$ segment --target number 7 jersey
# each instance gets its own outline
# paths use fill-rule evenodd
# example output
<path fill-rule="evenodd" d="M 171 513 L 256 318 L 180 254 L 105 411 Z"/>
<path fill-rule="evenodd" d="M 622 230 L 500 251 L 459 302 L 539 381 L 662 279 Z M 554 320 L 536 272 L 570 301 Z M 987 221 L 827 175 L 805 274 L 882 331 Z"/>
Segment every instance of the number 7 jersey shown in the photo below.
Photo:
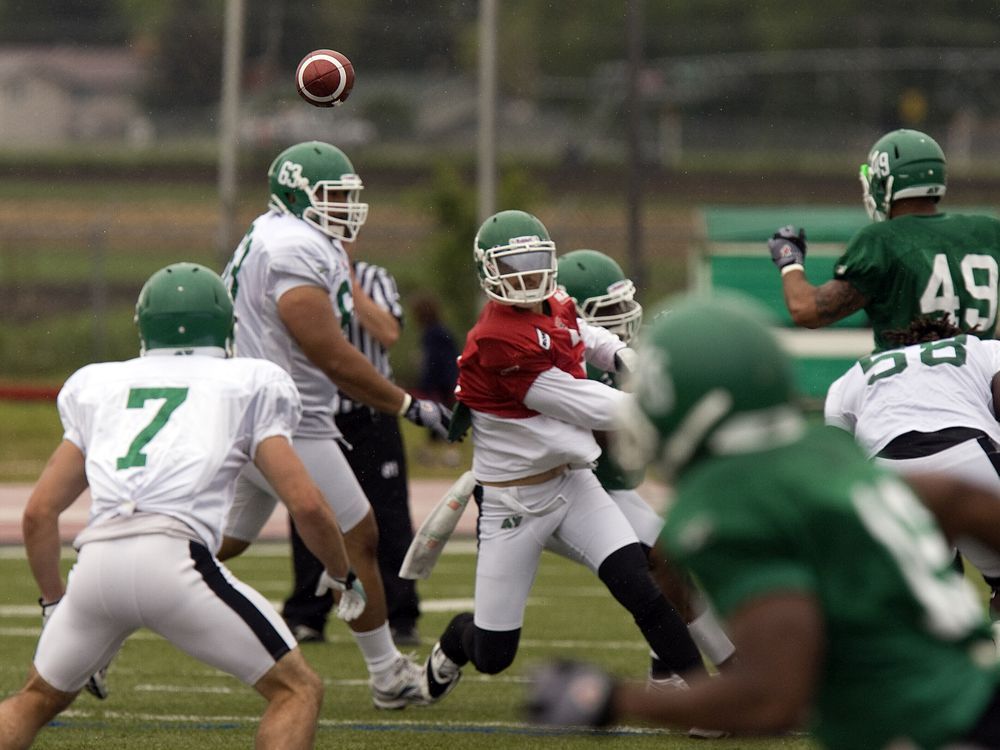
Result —
<path fill-rule="evenodd" d="M 985 216 L 941 213 L 934 215 L 907 215 L 866 226 L 854 236 L 835 266 L 834 277 L 849 283 L 869 300 L 865 309 L 872 323 L 876 350 L 890 348 L 882 335 L 886 330 L 904 329 L 918 316 L 947 313 L 964 332 L 973 332 L 982 338 L 993 338 L 997 321 L 1000 268 L 1000 220 Z"/>
<path fill-rule="evenodd" d="M 272 436 L 290 437 L 301 415 L 300 399 L 289 374 L 272 362 L 246 358 L 227 359 L 202 355 L 157 355 L 155 349 L 146 356 L 126 361 L 91 364 L 75 372 L 59 393 L 58 406 L 65 439 L 77 446 L 85 456 L 85 467 L 92 498 L 88 527 L 136 513 L 162 514 L 182 522 L 195 532 L 211 550 L 217 549 L 239 471 L 253 457 L 260 441 Z"/>
<path fill-rule="evenodd" d="M 992 377 L 1000 371 L 1000 341 L 985 341 L 965 334 L 956 337 L 875 353 L 861 359 L 830 386 L 824 408 L 826 423 L 851 432 L 870 459 L 895 437 L 909 431 L 932 432 L 951 427 L 968 427 L 982 430 L 1000 444 L 1000 425 L 993 416 Z"/>

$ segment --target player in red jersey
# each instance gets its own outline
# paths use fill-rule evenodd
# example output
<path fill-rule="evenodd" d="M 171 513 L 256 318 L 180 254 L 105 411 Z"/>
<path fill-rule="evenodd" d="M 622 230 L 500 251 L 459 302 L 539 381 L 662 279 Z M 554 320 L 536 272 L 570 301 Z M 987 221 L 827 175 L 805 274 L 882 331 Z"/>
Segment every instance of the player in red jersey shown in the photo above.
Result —
<path fill-rule="evenodd" d="M 486 220 L 477 234 L 474 252 L 482 288 L 490 299 L 467 338 L 459 364 L 458 400 L 471 411 L 475 497 L 479 507 L 478 548 L 474 611 L 456 615 L 433 648 L 426 665 L 426 699 L 436 702 L 457 684 L 463 666 L 470 662 L 481 672 L 495 675 L 511 665 L 517 650 L 526 602 L 546 542 L 552 537 L 573 548 L 631 614 L 654 652 L 678 675 L 702 668 L 700 656 L 683 622 L 650 578 L 646 559 L 631 525 L 591 471 L 601 452 L 592 431 L 612 429 L 617 407 L 630 395 L 587 377 L 586 363 L 607 371 L 623 369 L 634 354 L 616 335 L 579 319 L 574 301 L 556 288 L 555 246 L 539 219 L 521 211 L 503 211 Z"/>

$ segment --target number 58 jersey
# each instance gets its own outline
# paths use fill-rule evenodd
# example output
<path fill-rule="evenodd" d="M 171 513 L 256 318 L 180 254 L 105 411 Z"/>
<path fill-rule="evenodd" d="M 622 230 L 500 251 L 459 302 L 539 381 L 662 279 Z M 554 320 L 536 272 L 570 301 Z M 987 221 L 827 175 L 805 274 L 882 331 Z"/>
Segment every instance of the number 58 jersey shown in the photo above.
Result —
<path fill-rule="evenodd" d="M 198 354 L 188 355 L 158 354 L 155 349 L 146 356 L 126 361 L 91 364 L 73 374 L 59 393 L 58 406 L 65 439 L 77 446 L 85 456 L 86 473 L 92 497 L 88 529 L 117 518 L 145 513 L 166 515 L 187 525 L 212 550 L 217 549 L 239 471 L 253 457 L 260 442 L 275 435 L 290 438 L 301 416 L 300 398 L 288 373 L 269 361 L 245 358 L 228 359 Z"/>
<path fill-rule="evenodd" d="M 981 430 L 1000 444 L 1000 428 L 993 411 L 992 377 L 1000 371 L 1000 340 L 983 340 L 964 334 L 954 337 L 875 353 L 861 359 L 829 387 L 824 409 L 826 423 L 851 432 L 871 459 L 894 438 L 909 431 L 932 432 L 951 427 L 967 427 Z"/>

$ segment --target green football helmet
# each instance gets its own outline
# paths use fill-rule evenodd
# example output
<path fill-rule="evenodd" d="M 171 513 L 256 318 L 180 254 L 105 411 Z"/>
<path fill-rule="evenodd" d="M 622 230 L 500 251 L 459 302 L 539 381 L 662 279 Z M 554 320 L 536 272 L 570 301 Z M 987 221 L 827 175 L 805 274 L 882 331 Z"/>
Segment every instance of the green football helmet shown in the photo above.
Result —
<path fill-rule="evenodd" d="M 795 402 L 793 366 L 770 329 L 769 313 L 755 302 L 737 295 L 703 297 L 687 296 L 667 305 L 646 327 L 640 338 L 637 370 L 626 386 L 634 395 L 613 438 L 613 453 L 624 469 L 638 469 L 657 459 L 670 476 L 702 457 L 759 451 L 785 444 L 800 436 L 805 428 L 805 418 Z"/>
<path fill-rule="evenodd" d="M 474 256 L 482 289 L 491 299 L 507 305 L 529 306 L 547 299 L 556 289 L 557 266 L 555 245 L 543 224 L 531 214 L 516 209 L 497 213 L 487 219 L 478 230 L 474 244 Z"/>
<path fill-rule="evenodd" d="M 929 136 L 916 130 L 900 129 L 886 134 L 875 143 L 869 154 L 868 163 L 861 165 L 860 178 L 863 188 L 863 202 L 870 218 L 875 221 L 883 221 L 889 216 L 891 205 L 897 199 L 917 197 L 940 197 L 946 193 L 946 172 L 945 157 L 941 147 Z"/>
<path fill-rule="evenodd" d="M 281 152 L 270 165 L 268 172 L 270 191 L 269 207 L 274 210 L 296 216 L 330 237 L 350 242 L 355 239 L 368 214 L 368 204 L 359 202 L 359 194 L 363 187 L 361 178 L 355 173 L 353 165 L 343 151 L 332 145 L 317 141 L 295 144 Z"/>
<path fill-rule="evenodd" d="M 185 262 L 170 265 L 154 273 L 142 287 L 137 302 L 134 320 L 138 328 L 142 354 L 153 349 L 189 349 L 197 347 L 221 347 L 228 356 L 232 356 L 235 319 L 232 300 L 221 278 L 213 270 L 198 264 Z"/>
<path fill-rule="evenodd" d="M 558 258 L 558 280 L 561 287 L 575 300 L 581 317 L 589 324 L 602 327 L 617 335 L 626 343 L 635 338 L 642 321 L 642 306 L 634 299 L 635 287 L 632 281 L 626 278 L 619 264 L 607 255 L 591 249 L 578 249 Z"/>

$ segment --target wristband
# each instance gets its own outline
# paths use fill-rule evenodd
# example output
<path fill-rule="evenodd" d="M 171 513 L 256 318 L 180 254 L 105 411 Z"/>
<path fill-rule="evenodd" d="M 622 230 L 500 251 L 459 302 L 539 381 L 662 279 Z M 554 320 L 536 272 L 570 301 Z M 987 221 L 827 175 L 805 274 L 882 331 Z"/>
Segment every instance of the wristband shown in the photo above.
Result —
<path fill-rule="evenodd" d="M 781 277 L 785 276 L 789 272 L 795 270 L 804 272 L 804 266 L 800 263 L 793 263 L 785 266 L 781 269 Z"/>
<path fill-rule="evenodd" d="M 401 407 L 397 413 L 397 416 L 403 417 L 412 404 L 413 398 L 408 392 L 404 392 L 404 396 L 403 403 Z"/>

